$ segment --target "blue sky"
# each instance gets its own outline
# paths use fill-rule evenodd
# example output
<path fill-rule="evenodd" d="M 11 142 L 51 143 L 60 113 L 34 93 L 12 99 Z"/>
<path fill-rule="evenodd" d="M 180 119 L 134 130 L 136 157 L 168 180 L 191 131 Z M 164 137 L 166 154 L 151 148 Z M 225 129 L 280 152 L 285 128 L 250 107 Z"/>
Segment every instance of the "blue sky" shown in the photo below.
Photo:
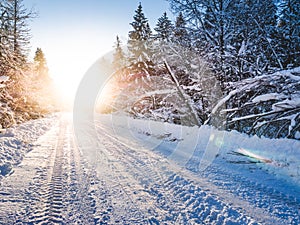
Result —
<path fill-rule="evenodd" d="M 100 57 L 113 49 L 116 35 L 119 35 L 125 45 L 128 32 L 132 28 L 129 24 L 133 19 L 134 12 L 141 1 L 145 15 L 149 20 L 152 29 L 154 27 L 159 17 L 167 10 L 170 18 L 173 16 L 169 12 L 169 3 L 165 0 L 47 0 L 24 0 L 24 3 L 27 8 L 34 8 L 38 13 L 38 17 L 33 20 L 30 25 L 33 37 L 31 43 L 32 48 L 34 53 L 36 47 L 41 47 L 45 54 L 50 70 L 51 76 L 63 86 L 73 78 L 74 86 L 80 79 L 91 65 Z"/>

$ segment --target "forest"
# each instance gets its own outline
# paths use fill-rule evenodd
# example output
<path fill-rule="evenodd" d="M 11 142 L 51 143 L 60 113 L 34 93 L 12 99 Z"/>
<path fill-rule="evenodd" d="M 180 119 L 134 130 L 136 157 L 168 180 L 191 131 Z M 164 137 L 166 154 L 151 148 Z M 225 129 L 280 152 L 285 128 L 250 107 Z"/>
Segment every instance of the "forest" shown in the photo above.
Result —
<path fill-rule="evenodd" d="M 0 3 L 0 87 L 0 128 L 3 129 L 22 122 L 32 119 L 40 118 L 47 113 L 55 109 L 54 100 L 48 93 L 52 92 L 53 85 L 51 79 L 48 74 L 48 70 L 45 56 L 41 48 L 37 48 L 33 60 L 28 59 L 28 54 L 30 50 L 30 42 L 31 36 L 30 31 L 29 22 L 36 17 L 37 13 L 32 10 L 28 10 L 24 5 L 22 0 L 1 0 Z"/>
<path fill-rule="evenodd" d="M 271 138 L 289 138 L 300 139 L 300 9 L 300 4 L 297 0 L 169 0 L 170 6 L 176 18 L 173 22 L 165 12 L 157 21 L 155 27 L 151 29 L 141 2 L 134 13 L 133 20 L 130 24 L 132 29 L 128 34 L 128 43 L 121 43 L 120 38 L 116 37 L 112 66 L 114 77 L 109 81 L 110 97 L 105 101 L 100 110 L 102 113 L 123 112 L 134 117 L 191 126 L 211 125 L 223 130 L 235 130 L 252 135 L 263 136 Z"/>
<path fill-rule="evenodd" d="M 113 75 L 107 87 L 111 90 L 110 96 L 101 106 L 100 113 L 112 113 L 123 112 L 135 118 L 140 118 L 192 126 L 210 125 L 225 130 L 236 130 L 244 133 L 272 138 L 289 138 L 300 139 L 300 5 L 299 0 L 168 0 L 174 17 L 173 22 L 165 12 L 158 20 L 155 27 L 151 28 L 141 3 L 134 12 L 127 42 L 122 44 L 118 36 L 116 39 L 111 66 Z M 54 98 L 51 79 L 49 75 L 45 56 L 41 48 L 37 48 L 33 60 L 28 59 L 29 45 L 31 36 L 29 22 L 36 17 L 36 12 L 25 7 L 21 0 L 0 0 L 0 7 L 0 124 L 2 129 L 30 119 L 38 118 L 57 109 Z"/>

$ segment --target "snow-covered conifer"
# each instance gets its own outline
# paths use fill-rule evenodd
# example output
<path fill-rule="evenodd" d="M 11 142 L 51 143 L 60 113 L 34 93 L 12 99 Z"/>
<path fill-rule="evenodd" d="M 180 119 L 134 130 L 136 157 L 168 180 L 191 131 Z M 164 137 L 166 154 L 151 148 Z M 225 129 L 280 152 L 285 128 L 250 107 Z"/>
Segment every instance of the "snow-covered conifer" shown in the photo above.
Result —
<path fill-rule="evenodd" d="M 121 44 L 122 44 L 120 39 L 118 35 L 116 38 L 114 53 L 113 56 L 113 60 L 112 65 L 114 70 L 116 71 L 124 67 L 126 62 L 125 62 L 126 60 L 125 55 L 121 46 Z"/>
<path fill-rule="evenodd" d="M 129 63 L 131 67 L 132 72 L 137 73 L 142 72 L 149 76 L 153 72 L 152 53 L 153 55 L 152 39 L 151 41 L 152 32 L 149 25 L 148 20 L 145 16 L 143 12 L 142 6 L 140 3 L 137 9 L 133 18 L 134 20 L 129 24 L 132 26 L 133 30 L 129 32 L 128 48 L 129 54 Z"/>
<path fill-rule="evenodd" d="M 166 12 L 164 12 L 162 16 L 159 18 L 155 28 L 153 29 L 156 31 L 155 38 L 159 40 L 170 41 L 171 39 L 172 34 L 174 27 L 173 29 L 173 25 L 171 21 L 168 17 Z"/>

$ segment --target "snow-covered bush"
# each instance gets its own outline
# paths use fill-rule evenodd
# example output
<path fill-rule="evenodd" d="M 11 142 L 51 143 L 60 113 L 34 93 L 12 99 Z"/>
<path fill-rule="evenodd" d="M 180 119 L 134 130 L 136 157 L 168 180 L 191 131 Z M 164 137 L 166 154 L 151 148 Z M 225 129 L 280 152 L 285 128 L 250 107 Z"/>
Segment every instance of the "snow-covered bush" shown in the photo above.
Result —
<path fill-rule="evenodd" d="M 11 125 L 15 122 L 14 116 L 13 105 L 13 99 L 12 97 L 7 90 L 7 85 L 9 85 L 9 77 L 7 76 L 0 76 L 0 127 L 1 129 L 5 127 L 7 127 Z"/>
<path fill-rule="evenodd" d="M 185 102 L 189 102 L 190 106 L 187 110 L 188 114 L 194 110 L 197 115 L 199 123 L 196 125 L 201 125 L 206 120 L 212 109 L 212 108 L 222 96 L 221 84 L 216 78 L 210 69 L 208 64 L 198 53 L 180 45 L 169 42 L 160 42 L 156 44 L 160 47 L 157 52 L 155 62 L 158 67 L 163 68 L 158 73 L 172 81 L 173 85 L 181 87 L 183 93 Z M 166 71 L 166 62 L 169 66 L 171 71 Z M 174 73 L 174 77 L 170 76 L 170 72 Z"/>
<path fill-rule="evenodd" d="M 300 67 L 290 70 L 281 71 L 271 74 L 259 76 L 228 84 L 228 94 L 223 98 L 219 102 L 214 108 L 209 120 L 206 122 L 219 127 L 224 126 L 229 130 L 233 129 L 253 135 L 264 136 L 272 138 L 280 138 L 284 137 L 300 139 L 298 134 L 300 130 Z M 220 115 L 227 119 L 218 124 L 215 119 Z"/>
<path fill-rule="evenodd" d="M 207 118 L 214 104 L 219 100 L 222 93 L 219 83 L 209 69 L 205 61 L 194 52 L 183 47 L 169 42 L 156 41 L 156 50 L 153 59 L 155 66 L 155 72 L 150 76 L 144 72 L 137 73 L 129 67 L 118 71 L 108 84 L 110 92 L 109 97 L 114 96 L 107 105 L 107 101 L 101 101 L 106 103 L 105 112 L 118 111 L 122 111 L 130 114 L 135 117 L 142 118 L 147 118 L 155 120 L 179 124 L 192 125 L 201 125 Z"/>

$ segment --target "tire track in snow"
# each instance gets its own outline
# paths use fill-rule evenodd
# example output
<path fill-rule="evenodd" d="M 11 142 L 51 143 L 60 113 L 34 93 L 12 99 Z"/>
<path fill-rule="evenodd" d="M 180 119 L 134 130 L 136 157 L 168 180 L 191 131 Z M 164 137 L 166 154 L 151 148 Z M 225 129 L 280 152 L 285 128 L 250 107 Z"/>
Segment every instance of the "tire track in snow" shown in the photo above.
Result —
<path fill-rule="evenodd" d="M 64 200 L 64 190 L 66 185 L 63 178 L 64 174 L 63 166 L 64 160 L 64 149 L 66 126 L 66 122 L 61 120 L 56 135 L 57 139 L 53 150 L 53 154 L 51 158 L 48 166 L 42 170 L 40 174 L 38 173 L 34 180 L 31 187 L 29 187 L 29 193 L 31 205 L 30 208 L 31 213 L 29 223 L 36 224 L 43 224 L 48 223 L 53 224 L 58 223 L 62 224 L 64 220 L 63 214 Z M 46 140 L 53 143 L 53 139 Z"/>
<path fill-rule="evenodd" d="M 254 224 L 288 224 L 288 221 L 283 221 L 271 218 L 272 214 L 262 206 L 261 208 L 250 201 L 218 185 L 214 177 L 200 178 L 199 174 L 189 171 L 170 162 L 165 158 L 150 150 L 142 148 L 132 148 L 99 126 L 100 141 L 104 143 L 105 149 L 99 148 L 97 153 L 98 163 L 97 171 L 85 160 L 73 140 L 71 123 L 65 118 L 61 118 L 61 124 L 48 133 L 33 152 L 36 156 L 31 158 L 36 165 L 29 170 L 22 173 L 17 170 L 8 180 L 12 181 L 0 187 L 0 224 L 138 224 Z M 31 184 L 20 182 L 20 187 L 16 186 L 15 178 L 21 179 L 22 174 L 31 180 Z M 220 182 L 225 180 L 232 181 L 232 175 L 221 177 Z M 220 171 L 209 171 L 217 176 Z M 41 154 L 45 154 L 40 162 Z M 254 188 L 257 184 L 251 184 Z"/>
<path fill-rule="evenodd" d="M 100 135 L 106 137 L 100 141 L 107 143 L 106 150 L 108 150 L 110 155 L 114 156 L 117 164 L 123 165 L 122 173 L 133 175 L 131 183 L 134 180 L 140 184 L 147 193 L 147 201 L 150 203 L 141 207 L 146 211 L 151 211 L 152 216 L 148 218 L 150 223 L 166 222 L 172 224 L 190 224 L 213 223 L 218 223 L 261 224 L 259 223 L 269 224 L 273 223 L 280 224 L 284 224 L 284 222 L 275 218 L 271 218 L 267 212 L 232 194 L 227 191 L 220 189 L 212 183 L 205 179 L 201 179 L 193 174 L 168 162 L 149 150 L 141 148 L 139 149 L 134 149 L 123 143 L 117 138 L 106 132 L 104 128 L 98 125 L 97 129 L 101 130 Z"/>
<path fill-rule="evenodd" d="M 98 154 L 98 158 L 102 160 L 97 163 L 102 167 L 97 170 L 101 181 L 102 191 L 106 197 L 104 199 L 99 196 L 101 208 L 98 213 L 98 224 L 108 223 L 111 224 L 148 224 L 146 216 L 149 213 L 143 209 L 144 202 L 142 205 L 138 199 L 137 193 L 133 194 L 134 190 L 142 189 L 139 184 L 138 184 L 132 179 L 131 174 L 125 173 L 126 168 L 118 162 L 119 160 L 109 151 L 104 150 L 106 149 L 102 149 Z M 106 206 L 110 210 L 104 210 Z"/>
<path fill-rule="evenodd" d="M 211 182 L 222 189 L 226 189 L 235 195 L 246 200 L 250 203 L 260 208 L 264 209 L 275 217 L 281 218 L 286 221 L 287 224 L 293 224 L 297 225 L 300 221 L 300 209 L 299 200 L 280 191 L 276 189 L 276 186 L 268 186 L 262 183 L 260 183 L 255 179 L 252 180 L 246 177 L 241 176 L 237 171 L 230 170 L 226 168 L 223 168 L 219 165 L 212 165 L 201 175 L 211 180 Z"/>
<path fill-rule="evenodd" d="M 56 152 L 54 164 L 52 172 L 51 180 L 48 186 L 49 186 L 49 194 L 48 198 L 49 208 L 47 208 L 48 213 L 49 217 L 48 221 L 54 223 L 63 223 L 64 219 L 63 215 L 64 201 L 64 187 L 66 186 L 64 178 L 64 170 L 63 166 L 64 160 L 64 146 L 66 135 L 66 127 L 67 125 L 65 121 L 60 123 L 60 128 L 60 132 L 59 132 L 57 144 L 55 148 Z"/>
<path fill-rule="evenodd" d="M 23 162 L 18 166 L 14 168 L 15 172 L 4 180 L 2 180 L 1 189 L 9 190 L 9 195 L 7 195 L 7 201 L 2 204 L 0 202 L 0 224 L 31 224 L 33 213 L 34 211 L 36 215 L 36 225 L 39 221 L 43 221 L 46 216 L 44 209 L 47 205 L 48 189 L 47 185 L 51 178 L 48 175 L 49 168 L 53 165 L 51 164 L 54 153 L 55 144 L 51 144 L 56 143 L 57 131 L 57 124 L 56 124 L 47 132 L 34 144 L 35 148 L 25 156 Z M 18 200 L 13 202 L 14 198 Z M 5 199 L 1 195 L 1 199 Z M 15 203 L 19 201 L 19 205 Z M 52 142 L 50 145 L 49 142 Z"/>
<path fill-rule="evenodd" d="M 96 200 L 94 194 L 96 182 L 96 175 L 94 170 L 88 164 L 83 158 L 80 151 L 77 147 L 74 138 L 73 134 L 73 130 L 70 126 L 67 132 L 68 142 L 68 149 L 72 149 L 72 151 L 69 151 L 67 157 L 69 160 L 69 178 L 67 195 L 66 199 L 67 203 L 67 212 L 69 212 L 67 217 L 66 224 L 95 224 L 94 214 L 96 209 L 95 204 Z"/>
<path fill-rule="evenodd" d="M 146 157 L 146 158 L 133 153 L 129 148 L 107 133 L 104 132 L 100 135 L 104 135 L 102 141 L 100 141 L 104 143 L 106 154 L 106 156 L 110 156 L 111 159 L 107 162 L 116 170 L 115 174 L 118 178 L 119 185 L 122 185 L 124 190 L 127 189 L 127 193 L 128 198 L 131 198 L 131 203 L 136 204 L 143 213 L 145 221 L 150 224 L 155 222 L 165 220 L 160 216 L 170 212 L 166 212 L 164 208 L 157 205 L 157 199 L 153 197 L 153 193 L 150 191 L 148 191 L 152 183 L 163 183 L 162 180 L 161 173 L 154 170 L 153 159 Z M 173 202 L 173 195 L 167 195 L 168 202 Z"/>
<path fill-rule="evenodd" d="M 0 213 L 0 224 L 90 224 L 94 224 L 95 200 L 91 190 L 94 175 L 87 169 L 88 166 L 81 156 L 79 151 L 76 147 L 73 137 L 73 131 L 71 125 L 71 119 L 64 114 L 60 120 L 60 124 L 52 128 L 52 131 L 42 136 L 38 146 L 31 152 L 34 152 L 34 157 L 27 159 L 31 166 L 29 171 L 20 168 L 20 174 L 17 170 L 13 176 L 20 177 L 18 176 L 26 177 L 27 172 L 32 173 L 32 177 L 27 177 L 29 181 L 23 184 L 24 193 L 19 194 L 17 187 L 14 186 L 14 181 L 11 182 L 11 194 L 10 198 L 14 197 L 18 198 L 21 203 L 18 205 L 9 204 L 6 209 Z M 2 205 L 0 200 L 0 209 L 2 209 Z M 43 158 L 40 163 L 39 158 Z"/>

